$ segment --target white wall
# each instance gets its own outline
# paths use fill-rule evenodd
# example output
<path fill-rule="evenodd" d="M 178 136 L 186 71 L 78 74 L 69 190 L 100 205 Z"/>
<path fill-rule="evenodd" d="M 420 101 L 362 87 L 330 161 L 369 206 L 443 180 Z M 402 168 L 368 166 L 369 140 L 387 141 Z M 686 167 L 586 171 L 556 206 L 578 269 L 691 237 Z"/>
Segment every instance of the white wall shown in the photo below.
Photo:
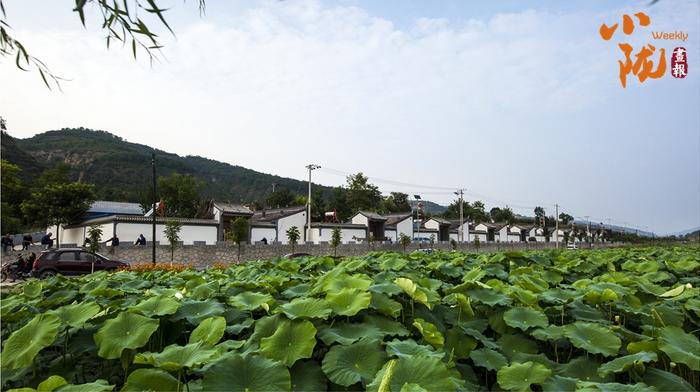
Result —
<path fill-rule="evenodd" d="M 185 225 L 182 226 L 179 236 L 185 245 L 191 245 L 195 241 L 204 241 L 208 244 L 216 244 L 217 236 L 217 226 L 207 226 Z M 117 222 L 117 235 L 121 242 L 129 242 L 134 243 L 141 233 L 142 233 L 148 242 L 152 241 L 152 225 L 148 223 Z M 160 241 L 161 246 L 168 243 L 167 239 L 164 234 L 165 224 L 159 223 L 156 226 L 156 241 Z"/>
<path fill-rule="evenodd" d="M 282 218 L 278 219 L 277 225 L 278 235 L 277 241 L 280 241 L 283 245 L 288 243 L 286 232 L 290 227 L 296 226 L 299 231 L 300 235 L 299 243 L 303 243 L 305 239 L 306 211 L 304 210 L 292 215 Z"/>
<path fill-rule="evenodd" d="M 476 224 L 475 229 L 477 231 L 488 231 L 489 227 L 481 223 L 477 225 Z"/>
<path fill-rule="evenodd" d="M 358 240 L 354 239 L 353 240 L 353 236 L 357 238 L 366 238 L 366 230 L 359 228 L 341 228 L 341 243 L 346 244 L 351 241 L 358 242 Z M 329 242 L 330 244 L 333 228 L 327 227 L 320 228 L 316 227 L 315 228 L 312 223 L 311 237 L 316 244 L 323 242 Z"/>
<path fill-rule="evenodd" d="M 509 233 L 507 237 L 507 242 L 521 242 L 521 238 L 519 234 Z"/>
<path fill-rule="evenodd" d="M 469 241 L 472 242 L 476 239 L 474 238 L 479 238 L 479 242 L 482 243 L 488 242 L 487 241 L 487 234 L 483 234 L 471 233 L 470 232 L 469 237 L 467 237 L 465 233 L 465 239 L 468 238 L 469 238 Z"/>
<path fill-rule="evenodd" d="M 415 231 L 414 234 L 414 238 L 424 238 L 430 240 L 432 234 L 434 237 L 435 242 L 436 242 L 440 241 L 439 240 L 438 236 L 440 235 L 436 232 L 431 232 L 419 231 L 421 232 Z"/>
<path fill-rule="evenodd" d="M 77 244 L 78 246 L 82 246 L 84 242 L 85 236 L 85 227 L 78 227 L 67 229 L 61 228 L 59 240 L 61 244 Z M 35 239 L 38 243 L 41 238 L 40 238 Z M 55 241 L 56 238 L 54 234 L 52 237 Z M 55 226 L 53 230 L 55 232 Z M 111 226 L 110 231 L 111 233 Z"/>
<path fill-rule="evenodd" d="M 272 243 L 276 237 L 276 232 L 275 228 L 267 227 L 251 227 L 251 244 L 256 244 L 254 243 L 261 241 L 264 237 L 268 242 L 268 244 Z"/>
<path fill-rule="evenodd" d="M 397 232 L 396 230 L 388 229 L 386 230 L 385 231 L 385 237 L 393 242 L 396 242 L 397 240 Z"/>
<path fill-rule="evenodd" d="M 361 224 L 367 227 L 368 227 L 368 219 L 367 217 L 359 213 L 352 217 L 351 222 L 351 223 L 356 224 Z"/>
<path fill-rule="evenodd" d="M 432 218 L 427 221 L 426 221 L 424 225 L 425 227 L 430 229 L 439 230 L 440 226 L 439 222 L 438 222 Z"/>
<path fill-rule="evenodd" d="M 504 226 L 506 227 L 501 228 L 495 236 L 494 240 L 500 242 L 508 242 L 508 226 Z"/>
<path fill-rule="evenodd" d="M 402 233 L 412 238 L 413 238 L 413 226 L 412 217 L 410 216 L 405 219 L 401 221 L 396 224 L 397 230 L 397 239 Z"/>

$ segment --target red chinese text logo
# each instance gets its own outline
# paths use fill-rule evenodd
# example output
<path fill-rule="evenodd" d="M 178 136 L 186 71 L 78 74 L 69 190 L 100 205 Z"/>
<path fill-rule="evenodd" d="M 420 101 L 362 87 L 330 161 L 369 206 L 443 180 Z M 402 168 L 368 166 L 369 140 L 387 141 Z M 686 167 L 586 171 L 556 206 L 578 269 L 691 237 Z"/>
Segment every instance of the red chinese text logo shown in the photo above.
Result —
<path fill-rule="evenodd" d="M 687 57 L 687 53 L 685 48 L 681 47 L 676 47 L 673 52 L 671 59 L 671 72 L 673 77 L 678 78 L 686 78 L 688 69 Z"/>

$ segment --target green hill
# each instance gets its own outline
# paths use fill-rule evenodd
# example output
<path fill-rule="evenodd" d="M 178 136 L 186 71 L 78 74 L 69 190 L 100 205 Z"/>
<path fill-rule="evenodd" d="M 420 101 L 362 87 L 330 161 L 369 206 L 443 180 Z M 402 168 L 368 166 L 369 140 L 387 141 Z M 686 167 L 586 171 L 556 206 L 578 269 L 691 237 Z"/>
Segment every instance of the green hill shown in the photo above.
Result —
<path fill-rule="evenodd" d="M 137 202 L 143 197 L 144 190 L 150 189 L 151 179 L 151 159 L 152 147 L 129 142 L 108 132 L 80 128 L 49 131 L 24 139 L 17 139 L 2 133 L 2 158 L 19 166 L 25 179 L 35 178 L 45 168 L 64 162 L 70 166 L 70 176 L 72 180 L 79 180 L 95 184 L 101 199 Z M 271 191 L 271 184 L 275 183 L 296 193 L 304 194 L 307 186 L 306 182 L 264 173 L 197 156 L 181 156 L 156 149 L 157 176 L 166 176 L 174 172 L 194 175 L 204 183 L 203 197 L 234 202 L 249 202 L 255 200 L 264 200 Z M 329 191 L 330 187 L 322 187 L 325 193 Z"/>

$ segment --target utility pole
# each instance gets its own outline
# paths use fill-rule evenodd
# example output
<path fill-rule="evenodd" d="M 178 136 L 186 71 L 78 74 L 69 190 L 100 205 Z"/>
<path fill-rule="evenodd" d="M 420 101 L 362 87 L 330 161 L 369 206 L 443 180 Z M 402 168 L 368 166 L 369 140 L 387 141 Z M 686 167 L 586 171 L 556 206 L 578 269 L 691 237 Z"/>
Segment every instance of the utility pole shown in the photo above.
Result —
<path fill-rule="evenodd" d="M 555 246 L 557 250 L 559 247 L 558 235 L 559 221 L 559 217 L 558 208 L 559 208 L 558 204 L 555 204 Z"/>
<path fill-rule="evenodd" d="M 273 183 L 271 184 L 272 186 L 272 193 L 276 192 L 275 191 L 276 184 L 277 185 L 278 185 L 277 183 Z"/>
<path fill-rule="evenodd" d="M 307 209 L 307 226 L 306 241 L 310 241 L 311 231 L 311 171 L 322 167 L 319 165 L 314 164 L 310 164 L 305 167 L 309 170 L 308 190 Z"/>
<path fill-rule="evenodd" d="M 156 265 L 156 177 L 155 154 L 155 149 L 152 153 L 152 176 L 153 198 L 153 202 L 152 225 L 152 264 Z"/>
<path fill-rule="evenodd" d="M 590 247 L 591 242 L 591 238 L 590 223 L 590 216 L 583 216 L 586 218 L 587 224 L 587 239 Z"/>
<path fill-rule="evenodd" d="M 459 212 L 460 210 L 460 227 L 459 232 L 460 242 L 464 242 L 463 229 L 464 222 L 463 213 L 463 189 L 459 190 L 460 201 L 459 208 L 460 206 Z"/>

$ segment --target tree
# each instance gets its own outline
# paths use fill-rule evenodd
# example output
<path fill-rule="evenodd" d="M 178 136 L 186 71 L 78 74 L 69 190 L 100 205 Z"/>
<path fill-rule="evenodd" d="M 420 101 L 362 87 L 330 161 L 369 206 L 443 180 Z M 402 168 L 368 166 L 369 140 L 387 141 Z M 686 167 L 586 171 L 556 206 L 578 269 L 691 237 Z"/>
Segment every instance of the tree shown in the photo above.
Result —
<path fill-rule="evenodd" d="M 382 211 L 388 213 L 409 212 L 411 211 L 411 207 L 408 201 L 408 194 L 400 192 L 391 192 L 390 195 L 385 198 L 382 203 Z"/>
<path fill-rule="evenodd" d="M 0 165 L 1 187 L 0 194 L 2 198 L 2 202 L 0 206 L 1 218 L 0 226 L 1 233 L 16 233 L 20 231 L 21 227 L 20 207 L 22 200 L 27 196 L 27 189 L 19 178 L 18 174 L 21 170 L 17 165 L 11 164 L 5 160 L 1 160 Z"/>
<path fill-rule="evenodd" d="M 545 218 L 545 212 L 544 208 L 538 206 L 534 208 L 535 220 L 535 224 L 536 226 L 540 226 Z"/>
<path fill-rule="evenodd" d="M 288 207 L 294 204 L 295 196 L 288 188 L 282 187 L 277 187 L 277 189 L 268 196 L 265 203 L 268 208 L 281 208 Z"/>
<path fill-rule="evenodd" d="M 364 176 L 361 172 L 347 177 L 347 200 L 353 214 L 361 210 L 376 211 L 381 207 L 382 196 L 377 186 L 374 185 L 368 182 L 368 177 Z"/>
<path fill-rule="evenodd" d="M 32 221 L 45 227 L 52 226 L 57 226 L 56 239 L 57 247 L 60 243 L 59 232 L 60 225 L 70 223 L 80 219 L 84 216 L 91 206 L 95 199 L 94 185 L 77 182 L 65 184 L 52 184 L 44 186 L 33 191 L 30 198 L 21 204 L 21 211 Z"/>
<path fill-rule="evenodd" d="M 115 2 L 86 0 L 76 0 L 72 10 L 76 12 L 83 27 L 87 27 L 86 22 L 86 14 L 103 16 L 100 26 L 106 32 L 106 47 L 110 48 L 110 43 L 116 41 L 126 44 L 130 44 L 134 58 L 137 56 L 137 47 L 144 51 L 148 55 L 151 62 L 157 58 L 154 52 L 162 48 L 162 44 L 157 40 L 158 36 L 150 30 L 146 22 L 150 23 L 145 15 L 150 15 L 153 20 L 157 20 L 165 26 L 170 32 L 174 34 L 164 17 L 165 8 L 161 8 L 156 4 L 156 0 L 136 0 Z M 31 68 L 35 68 L 46 86 L 50 89 L 53 83 L 60 88 L 60 81 L 66 80 L 56 75 L 41 60 L 30 54 L 25 45 L 11 35 L 7 29 L 11 25 L 6 21 L 7 17 L 2 0 L 0 0 L 0 56 L 10 58 L 15 58 L 14 62 L 19 69 L 27 71 Z M 204 12 L 205 0 L 199 0 L 200 14 Z M 85 9 L 93 8 L 92 12 Z M 139 13 L 140 9 L 147 11 Z"/>
<path fill-rule="evenodd" d="M 227 232 L 227 239 L 232 241 L 237 244 L 238 252 L 238 259 L 240 262 L 241 247 L 241 243 L 248 240 L 249 227 L 249 223 L 247 219 L 242 217 L 238 217 L 232 222 L 231 226 L 231 230 Z"/>
<path fill-rule="evenodd" d="M 506 207 L 507 208 L 501 208 L 495 207 L 490 210 L 490 215 L 494 222 L 504 222 L 510 224 L 514 223 L 515 217 L 513 212 L 510 208 Z"/>
<path fill-rule="evenodd" d="M 158 191 L 160 195 L 160 199 L 164 202 L 166 216 L 177 217 L 191 218 L 195 217 L 202 203 L 200 196 L 200 192 L 203 186 L 202 182 L 192 175 L 188 174 L 183 175 L 178 173 L 174 173 L 169 176 L 158 178 Z"/>
<path fill-rule="evenodd" d="M 294 251 L 295 245 L 296 245 L 300 237 L 300 233 L 298 228 L 296 227 L 298 226 L 293 226 L 286 231 L 286 236 L 288 241 L 292 246 L 292 254 Z"/>
<path fill-rule="evenodd" d="M 407 235 L 405 233 L 401 233 L 399 237 L 399 241 L 403 248 L 404 254 L 406 251 L 407 246 L 411 243 L 411 238 Z"/>
<path fill-rule="evenodd" d="M 352 214 L 352 210 L 348 203 L 347 196 L 347 191 L 342 187 L 335 187 L 331 193 L 328 203 L 328 208 L 336 212 L 337 216 L 340 221 L 344 221 L 350 218 Z"/>
<path fill-rule="evenodd" d="M 340 228 L 336 227 L 332 229 L 330 244 L 334 251 L 334 256 L 337 256 L 337 248 L 341 242 L 341 232 Z"/>
<path fill-rule="evenodd" d="M 165 225 L 164 234 L 169 243 L 169 247 L 171 254 L 171 263 L 174 258 L 174 252 L 180 240 L 179 234 L 181 230 L 182 226 L 181 221 L 173 219 L 167 220 Z"/>
<path fill-rule="evenodd" d="M 48 185 L 65 184 L 70 182 L 69 176 L 70 166 L 64 163 L 60 163 L 54 167 L 49 168 L 44 170 L 39 177 L 35 185 L 38 187 L 43 187 Z"/>
<path fill-rule="evenodd" d="M 574 217 L 568 214 L 562 212 L 559 216 L 559 220 L 561 221 L 563 225 L 566 225 L 574 220 Z"/>
<path fill-rule="evenodd" d="M 317 188 L 312 191 L 311 214 L 312 220 L 319 221 L 323 221 L 326 206 L 322 190 Z"/>
<path fill-rule="evenodd" d="M 87 231 L 87 240 L 88 248 L 91 252 L 95 252 L 99 251 L 100 247 L 100 243 L 103 232 L 99 225 L 91 225 Z"/>

